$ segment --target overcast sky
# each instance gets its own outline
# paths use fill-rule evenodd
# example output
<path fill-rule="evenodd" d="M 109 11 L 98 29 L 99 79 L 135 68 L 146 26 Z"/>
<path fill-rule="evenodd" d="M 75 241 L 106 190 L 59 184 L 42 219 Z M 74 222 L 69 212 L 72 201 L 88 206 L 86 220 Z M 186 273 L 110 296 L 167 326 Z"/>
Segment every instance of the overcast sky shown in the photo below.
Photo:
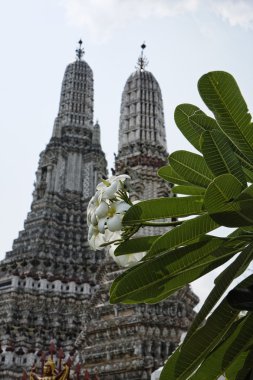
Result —
<path fill-rule="evenodd" d="M 144 40 L 147 45 L 145 53 L 149 61 L 148 68 L 159 81 L 163 95 L 168 147 L 170 153 L 179 149 L 192 149 L 177 129 L 173 119 L 174 108 L 180 103 L 189 102 L 205 109 L 197 91 L 197 80 L 205 73 L 212 70 L 223 70 L 228 71 L 235 76 L 251 111 L 253 112 L 253 0 L 85 0 L 0 0 L 0 44 L 1 48 L 0 75 L 1 135 L 0 161 L 1 179 L 0 187 L 1 219 L 0 257 L 4 257 L 5 252 L 11 249 L 13 239 L 17 238 L 30 207 L 34 181 L 40 152 L 44 149 L 51 136 L 54 119 L 57 116 L 61 83 L 66 65 L 75 60 L 75 49 L 80 38 L 84 40 L 85 58 L 93 70 L 95 90 L 94 121 L 98 118 L 102 131 L 102 146 L 109 162 L 109 169 L 113 164 L 113 152 L 117 152 L 118 125 L 121 95 L 125 82 L 135 67 L 140 51 L 140 46 Z M 211 286 L 210 280 L 204 279 L 193 289 L 202 297 Z"/>

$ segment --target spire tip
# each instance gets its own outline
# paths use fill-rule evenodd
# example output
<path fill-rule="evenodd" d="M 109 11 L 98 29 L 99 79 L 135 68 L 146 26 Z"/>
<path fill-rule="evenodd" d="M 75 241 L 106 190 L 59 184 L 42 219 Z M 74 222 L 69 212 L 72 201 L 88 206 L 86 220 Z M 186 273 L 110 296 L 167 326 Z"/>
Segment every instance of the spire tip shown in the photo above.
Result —
<path fill-rule="evenodd" d="M 141 50 L 142 48 L 141 54 L 138 59 L 137 63 L 137 67 L 135 67 L 141 71 L 144 71 L 146 66 L 148 65 L 148 61 L 146 57 L 144 55 L 144 50 L 146 47 L 146 45 L 144 41 L 142 45 L 141 46 Z"/>
<path fill-rule="evenodd" d="M 79 48 L 76 49 L 76 56 L 78 60 L 81 60 L 84 54 L 84 49 L 82 47 L 83 41 L 80 39 L 78 43 L 79 44 Z"/>

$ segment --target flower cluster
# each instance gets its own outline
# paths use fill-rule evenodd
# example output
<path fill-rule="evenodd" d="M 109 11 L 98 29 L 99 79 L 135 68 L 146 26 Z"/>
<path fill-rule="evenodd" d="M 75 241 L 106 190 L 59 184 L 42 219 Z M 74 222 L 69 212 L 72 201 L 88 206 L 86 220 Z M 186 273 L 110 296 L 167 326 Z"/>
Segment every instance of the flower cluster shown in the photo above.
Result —
<path fill-rule="evenodd" d="M 114 253 L 117 243 L 122 242 L 122 221 L 124 214 L 131 206 L 131 202 L 128 194 L 124 188 L 124 182 L 130 177 L 127 175 L 117 175 L 103 181 L 97 185 L 96 192 L 89 202 L 87 210 L 88 240 L 90 247 L 95 250 L 99 250 L 104 249 L 105 246 L 109 246 L 109 253 L 118 264 L 122 266 L 130 266 L 136 264 L 144 255 L 143 253 L 139 254 L 131 254 L 120 256 L 115 256 Z"/>

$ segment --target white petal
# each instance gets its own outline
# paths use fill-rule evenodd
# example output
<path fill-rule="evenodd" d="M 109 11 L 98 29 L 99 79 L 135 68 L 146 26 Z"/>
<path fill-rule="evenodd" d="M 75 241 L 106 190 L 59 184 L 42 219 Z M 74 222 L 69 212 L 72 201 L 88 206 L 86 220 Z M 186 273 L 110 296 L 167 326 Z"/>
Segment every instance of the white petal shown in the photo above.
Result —
<path fill-rule="evenodd" d="M 121 174 L 123 175 L 119 175 L 115 177 L 110 177 L 113 178 L 111 181 L 112 182 L 116 181 L 120 182 L 118 181 L 124 182 L 126 179 L 130 179 L 130 176 L 125 174 Z"/>
<path fill-rule="evenodd" d="M 89 244 L 92 249 L 97 250 L 101 250 L 105 248 L 100 246 L 105 243 L 105 239 L 104 235 L 98 232 L 97 228 L 95 228 L 92 226 L 91 226 L 93 229 L 93 233 L 89 234 L 88 241 Z"/>
<path fill-rule="evenodd" d="M 123 201 L 119 202 L 114 202 L 115 207 L 116 211 L 116 213 L 122 213 L 128 210 L 131 206 L 125 202 Z"/>
<path fill-rule="evenodd" d="M 113 232 L 118 231 L 120 231 L 122 227 L 122 220 L 123 216 L 119 214 L 114 214 L 113 217 L 109 218 L 107 221 L 107 226 L 109 230 Z"/>
<path fill-rule="evenodd" d="M 102 198 L 103 199 L 113 199 L 115 197 L 115 193 L 116 193 L 118 189 L 117 187 L 117 183 L 115 182 L 113 183 L 103 191 Z"/>
<path fill-rule="evenodd" d="M 90 225 L 88 231 L 88 240 L 90 240 L 94 233 L 94 229 L 93 225 Z"/>
<path fill-rule="evenodd" d="M 90 217 L 90 221 L 93 226 L 95 226 L 99 223 L 98 222 L 94 211 L 93 213 L 91 213 Z"/>
<path fill-rule="evenodd" d="M 95 209 L 95 207 L 92 201 L 92 199 L 91 199 L 88 205 L 87 210 L 87 221 L 90 221 L 91 219 L 91 215 Z"/>
<path fill-rule="evenodd" d="M 91 199 L 87 207 L 87 220 L 88 226 L 91 223 L 95 225 L 97 224 L 97 223 L 94 218 L 94 214 L 96 210 L 100 203 L 98 200 L 98 193 L 96 193 Z"/>
<path fill-rule="evenodd" d="M 99 218 L 98 225 L 98 231 L 103 234 L 104 234 L 105 230 L 105 224 L 107 220 L 107 218 L 101 218 L 100 220 Z"/>
<path fill-rule="evenodd" d="M 101 182 L 97 185 L 96 189 L 99 191 L 101 191 L 102 189 L 102 191 L 108 187 L 102 182 Z"/>
<path fill-rule="evenodd" d="M 105 231 L 105 240 L 108 242 L 118 240 L 122 239 L 121 238 L 121 231 L 117 231 L 113 232 L 107 229 Z"/>
<path fill-rule="evenodd" d="M 109 252 L 109 254 L 116 263 L 120 266 L 125 267 L 127 264 L 127 260 L 128 260 L 126 256 L 126 255 L 119 256 L 115 256 L 114 252 L 117 246 L 114 243 L 111 247 L 110 245 Z"/>
<path fill-rule="evenodd" d="M 128 257 L 128 266 L 132 266 L 138 263 L 146 254 L 146 252 L 137 252 L 139 253 L 129 254 Z"/>
<path fill-rule="evenodd" d="M 109 209 L 109 207 L 107 203 L 103 201 L 102 200 L 100 204 L 97 208 L 95 212 L 95 213 L 98 218 L 102 218 L 106 217 Z"/>
<path fill-rule="evenodd" d="M 117 176 L 112 176 L 107 179 L 107 181 L 111 184 L 113 183 L 111 182 L 115 182 L 113 181 L 117 179 Z"/>
<path fill-rule="evenodd" d="M 106 243 L 105 239 L 103 234 L 100 233 L 96 235 L 95 240 L 95 245 L 97 250 L 101 250 L 105 248 L 100 246 L 105 243 Z"/>
<path fill-rule="evenodd" d="M 146 254 L 146 252 L 142 252 L 133 254 L 128 254 L 119 256 L 115 256 L 114 252 L 117 246 L 117 245 L 114 244 L 110 246 L 109 250 L 109 254 L 118 265 L 124 267 L 130 267 L 136 265 Z"/>

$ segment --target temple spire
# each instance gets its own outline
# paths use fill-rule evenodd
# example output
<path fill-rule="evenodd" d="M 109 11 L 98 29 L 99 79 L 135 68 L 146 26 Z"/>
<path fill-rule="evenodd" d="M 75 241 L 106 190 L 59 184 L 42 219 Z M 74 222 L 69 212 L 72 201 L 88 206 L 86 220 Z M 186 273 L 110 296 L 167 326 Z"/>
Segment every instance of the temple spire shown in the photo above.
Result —
<path fill-rule="evenodd" d="M 142 44 L 142 53 L 138 60 L 139 66 L 135 72 L 130 75 L 125 85 L 122 95 L 121 110 L 119 132 L 119 154 L 123 156 L 131 156 L 137 152 L 144 153 L 139 150 L 145 146 L 148 150 L 152 149 L 152 155 L 158 154 L 158 145 L 160 148 L 160 153 L 163 152 L 162 156 L 167 158 L 167 149 L 165 127 L 164 123 L 163 104 L 161 90 L 159 84 L 151 72 L 147 71 L 145 68 L 147 61 L 143 54 L 146 45 Z"/>
<path fill-rule="evenodd" d="M 143 44 L 141 46 L 141 54 L 138 59 L 137 64 L 137 69 L 141 70 L 139 71 L 144 71 L 146 66 L 147 66 L 149 62 L 148 61 L 146 57 L 144 55 L 144 50 L 146 47 L 146 45 L 144 41 Z"/>
<path fill-rule="evenodd" d="M 57 136 L 60 137 L 62 132 L 62 128 L 66 126 L 72 126 L 86 128 L 92 130 L 93 124 L 93 98 L 93 74 L 91 69 L 82 57 L 84 50 L 82 47 L 82 40 L 79 40 L 79 49 L 76 49 L 76 60 L 67 66 L 62 83 L 61 93 L 58 116 L 57 117 L 54 124 L 53 137 Z"/>
<path fill-rule="evenodd" d="M 82 43 L 83 43 L 81 39 L 80 39 L 78 43 L 79 44 L 79 48 L 76 49 L 76 56 L 78 60 L 81 60 L 84 54 L 84 49 L 82 47 Z"/>

